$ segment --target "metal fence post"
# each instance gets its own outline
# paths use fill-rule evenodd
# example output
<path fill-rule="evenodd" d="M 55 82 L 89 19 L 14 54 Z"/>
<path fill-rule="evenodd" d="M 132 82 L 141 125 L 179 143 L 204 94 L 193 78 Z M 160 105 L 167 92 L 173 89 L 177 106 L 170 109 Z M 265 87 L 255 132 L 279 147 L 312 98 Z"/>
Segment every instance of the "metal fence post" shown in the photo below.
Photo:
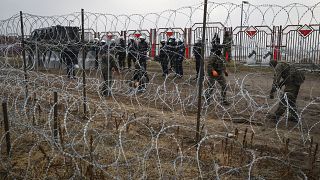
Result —
<path fill-rule="evenodd" d="M 21 33 L 21 42 L 22 50 L 23 64 L 24 72 L 25 84 L 26 82 L 25 87 L 25 98 L 29 97 L 28 96 L 28 79 L 26 65 L 26 57 L 25 48 L 24 31 L 23 14 L 21 10 L 20 12 L 20 17 Z"/>
<path fill-rule="evenodd" d="M 198 108 L 197 117 L 196 134 L 196 142 L 199 142 L 200 138 L 200 125 L 201 107 L 201 102 L 203 85 L 204 73 L 204 63 L 205 45 L 205 33 L 206 25 L 207 7 L 207 0 L 204 0 L 204 6 L 203 23 L 202 40 L 202 47 L 201 54 L 202 58 L 200 62 L 200 74 L 198 82 L 199 89 L 198 90 Z"/>
<path fill-rule="evenodd" d="M 87 112 L 87 108 L 86 103 L 87 103 L 86 86 L 86 78 L 85 63 L 85 59 L 86 53 L 85 51 L 86 47 L 85 49 L 84 30 L 84 9 L 81 9 L 81 35 L 82 51 L 82 60 L 83 74 L 82 72 L 83 78 L 82 76 L 83 80 L 83 107 L 84 115 L 86 118 Z"/>

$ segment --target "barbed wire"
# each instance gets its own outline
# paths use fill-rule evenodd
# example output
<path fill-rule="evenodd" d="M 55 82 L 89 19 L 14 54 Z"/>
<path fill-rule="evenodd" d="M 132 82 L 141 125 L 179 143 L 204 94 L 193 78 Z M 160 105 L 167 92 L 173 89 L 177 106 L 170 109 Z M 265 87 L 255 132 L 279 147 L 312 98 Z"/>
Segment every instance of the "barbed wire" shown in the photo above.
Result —
<path fill-rule="evenodd" d="M 201 124 L 201 140 L 197 143 L 193 137 L 196 133 L 194 122 L 197 103 L 197 83 L 195 70 L 191 57 L 183 56 L 185 71 L 183 78 L 170 73 L 166 76 L 162 76 L 160 64 L 152 59 L 148 62 L 146 72 L 149 78 L 143 93 L 130 84 L 136 71 L 120 65 L 119 57 L 110 53 L 114 50 L 129 52 L 127 41 L 131 36 L 135 41 L 144 35 L 147 39 L 151 53 L 147 55 L 136 49 L 132 51 L 134 59 L 145 58 L 159 55 L 159 44 L 162 38 L 169 42 L 171 35 L 182 39 L 190 52 L 197 38 L 195 29 L 201 27 L 194 24 L 201 18 L 202 4 L 193 6 L 142 15 L 119 15 L 85 12 L 84 21 L 86 32 L 85 42 L 81 38 L 81 12 L 56 16 L 40 16 L 29 14 L 22 14 L 26 37 L 25 42 L 21 41 L 20 16 L 16 15 L 0 22 L 1 46 L 0 97 L 7 102 L 10 131 L 5 133 L 1 128 L 2 135 L 0 140 L 1 176 L 9 178 L 63 178 L 127 179 L 212 178 L 246 178 L 251 179 L 286 178 L 305 179 L 316 176 L 318 163 L 317 149 L 319 124 L 319 94 L 316 75 L 308 75 L 300 93 L 298 122 L 294 123 L 288 120 L 288 113 L 277 122 L 271 122 L 265 116 L 281 101 L 282 91 L 278 90 L 276 100 L 269 100 L 269 88 L 271 88 L 272 72 L 262 66 L 249 72 L 241 66 L 230 63 L 230 71 L 234 73 L 227 80 L 229 106 L 225 106 L 221 101 L 221 91 L 216 82 L 209 102 L 206 98 L 202 105 Z M 319 3 L 312 6 L 305 6 L 301 4 L 292 4 L 287 6 L 247 4 L 244 10 L 244 26 L 290 26 L 295 23 L 301 28 L 303 23 L 315 28 L 319 22 L 315 16 Z M 225 27 L 233 26 L 232 31 L 236 33 L 240 4 L 209 2 L 208 14 L 210 22 L 215 22 L 208 36 L 207 47 L 209 51 L 211 38 L 217 33 L 224 42 Z M 112 92 L 106 97 L 100 89 L 106 84 L 103 80 L 106 69 L 101 61 L 114 59 L 117 67 L 113 69 L 107 67 L 107 74 L 114 77 L 108 89 Z M 82 60 L 85 59 L 87 100 L 83 101 Z M 267 52 L 267 48 L 258 35 L 248 41 Z M 5 140 L 9 132 L 12 140 L 9 156 L 4 154 Z M 27 72 L 23 68 L 21 43 L 26 44 Z M 178 58 L 182 54 L 168 49 L 166 53 Z M 56 117 L 59 122 L 58 136 L 53 131 Z M 319 32 L 314 29 L 309 41 L 319 36 Z M 205 93 L 210 89 L 207 84 L 209 77 L 205 77 Z M 250 49 L 239 43 L 232 51 L 237 48 Z M 293 9 L 299 14 L 296 23 L 291 19 L 296 15 Z M 121 35 L 125 41 L 125 48 L 120 45 Z M 53 92 L 58 92 L 58 101 L 54 101 Z M 83 103 L 87 106 L 87 114 L 83 115 Z M 190 28 L 193 33 L 186 33 L 185 27 Z M 224 16 L 220 16 L 220 9 L 225 9 Z M 312 46 L 319 46 L 319 41 L 314 41 Z M 116 68 L 121 71 L 120 75 L 115 75 Z M 248 53 L 239 58 L 246 60 Z M 27 85 L 29 94 L 25 98 Z M 80 65 L 79 69 L 74 68 L 75 64 Z M 106 60 L 103 53 L 108 54 Z M 69 68 L 67 74 L 65 68 Z"/>

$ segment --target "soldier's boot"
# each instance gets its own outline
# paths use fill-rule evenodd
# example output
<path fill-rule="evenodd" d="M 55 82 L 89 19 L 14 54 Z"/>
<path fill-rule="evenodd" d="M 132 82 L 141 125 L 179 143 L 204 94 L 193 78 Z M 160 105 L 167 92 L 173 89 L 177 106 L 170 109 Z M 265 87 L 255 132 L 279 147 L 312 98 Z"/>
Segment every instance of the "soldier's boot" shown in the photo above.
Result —
<path fill-rule="evenodd" d="M 277 122 L 278 122 L 281 116 L 280 116 L 275 113 L 269 113 L 269 115 L 268 113 L 266 117 L 271 120 L 273 120 Z"/>
<path fill-rule="evenodd" d="M 221 94 L 222 96 L 222 104 L 228 106 L 230 105 L 230 101 L 229 103 L 226 99 L 226 92 L 224 89 Z"/>
<path fill-rule="evenodd" d="M 299 118 L 297 114 L 295 113 L 297 112 L 291 112 L 289 117 L 288 118 L 289 121 L 298 122 L 299 120 Z"/>
<path fill-rule="evenodd" d="M 231 103 L 225 100 L 223 100 L 222 104 L 226 106 L 229 106 L 230 104 Z"/>

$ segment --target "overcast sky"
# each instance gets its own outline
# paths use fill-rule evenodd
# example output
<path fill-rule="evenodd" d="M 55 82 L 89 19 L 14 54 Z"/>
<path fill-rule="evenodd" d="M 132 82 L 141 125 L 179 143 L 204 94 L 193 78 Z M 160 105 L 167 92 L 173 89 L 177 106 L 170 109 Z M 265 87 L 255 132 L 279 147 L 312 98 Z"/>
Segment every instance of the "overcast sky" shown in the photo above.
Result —
<path fill-rule="evenodd" d="M 133 13 L 143 14 L 151 12 L 158 12 L 169 9 L 176 9 L 185 6 L 190 6 L 204 2 L 201 0 L 1 0 L 0 13 L 0 19 L 6 19 L 17 13 L 20 11 L 37 15 L 42 15 L 46 16 L 53 15 L 59 15 L 66 14 L 74 12 L 78 12 L 82 7 L 86 11 L 101 13 L 120 14 L 135 14 Z M 247 0 L 252 4 L 271 4 L 286 5 L 292 3 L 301 3 L 307 5 L 313 5 L 320 2 L 316 0 L 251 0 Z M 241 0 L 216 0 L 213 2 L 230 2 L 240 4 Z"/>

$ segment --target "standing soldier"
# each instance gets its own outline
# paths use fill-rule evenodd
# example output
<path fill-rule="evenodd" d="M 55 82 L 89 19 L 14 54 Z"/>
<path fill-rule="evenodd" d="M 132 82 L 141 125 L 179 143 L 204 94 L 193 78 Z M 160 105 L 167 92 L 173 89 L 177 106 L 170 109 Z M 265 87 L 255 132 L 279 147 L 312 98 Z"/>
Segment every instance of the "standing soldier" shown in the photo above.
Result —
<path fill-rule="evenodd" d="M 197 72 L 195 79 L 197 79 L 199 74 L 200 67 L 201 55 L 201 51 L 202 45 L 201 38 L 197 38 L 196 42 L 193 47 L 193 53 L 195 57 L 196 63 L 196 74 Z"/>
<path fill-rule="evenodd" d="M 137 92 L 145 92 L 147 84 L 148 82 L 149 84 L 149 78 L 147 73 L 142 66 L 140 66 L 139 62 L 136 62 L 135 64 L 135 68 L 132 80 L 133 87 L 136 88 L 137 88 Z"/>
<path fill-rule="evenodd" d="M 68 44 L 66 48 L 63 50 L 62 54 L 62 58 L 65 62 L 67 67 L 67 77 L 71 79 L 74 79 L 75 77 L 75 65 L 78 64 L 78 60 L 79 48 L 74 45 L 70 44 Z"/>
<path fill-rule="evenodd" d="M 119 39 L 119 42 L 117 46 L 117 53 L 119 64 L 120 69 L 122 70 L 125 66 L 126 50 L 126 46 L 125 41 L 123 36 L 122 35 Z"/>
<path fill-rule="evenodd" d="M 175 67 L 174 67 L 177 56 L 177 45 L 176 40 L 174 36 L 171 36 L 168 40 L 167 47 L 168 45 L 168 51 L 170 66 L 170 70 L 175 70 Z"/>
<path fill-rule="evenodd" d="M 176 76 L 179 78 L 181 78 L 183 75 L 183 62 L 185 55 L 185 48 L 184 43 L 182 38 L 181 37 L 178 41 L 178 47 L 177 45 L 178 52 L 176 60 L 175 65 Z"/>
<path fill-rule="evenodd" d="M 102 41 L 103 45 L 102 48 L 100 52 L 101 60 L 101 68 L 104 80 L 104 82 L 102 86 L 102 95 L 107 96 L 111 96 L 112 94 L 112 85 L 113 81 L 112 76 L 113 71 L 119 72 L 116 60 L 116 52 L 115 41 L 113 40 L 111 40 L 111 44 L 109 46 L 103 42 Z"/>
<path fill-rule="evenodd" d="M 160 43 L 161 44 L 159 57 L 162 69 L 163 75 L 165 78 L 168 74 L 168 66 L 169 60 L 167 48 L 166 44 L 166 40 L 164 39 L 162 39 Z"/>
<path fill-rule="evenodd" d="M 231 104 L 226 100 L 226 95 L 227 87 L 226 80 L 224 76 L 228 76 L 228 74 L 226 70 L 224 59 L 221 57 L 222 53 L 221 51 L 222 47 L 219 43 L 218 38 L 214 38 L 212 42 L 212 47 L 209 61 L 208 62 L 208 72 L 207 70 L 209 81 L 209 86 L 207 91 L 205 94 L 207 102 L 207 104 L 209 104 L 211 95 L 216 81 L 218 82 L 221 87 L 221 93 L 222 101 L 223 105 L 227 105 Z"/>
<path fill-rule="evenodd" d="M 99 65 L 99 62 L 98 57 L 100 48 L 99 45 L 99 38 L 94 38 L 94 43 L 92 49 L 94 51 L 95 59 L 95 69 L 98 69 Z"/>
<path fill-rule="evenodd" d="M 140 36 L 140 41 L 138 45 L 138 55 L 140 67 L 141 65 L 144 69 L 146 72 L 147 66 L 147 54 L 149 50 L 149 46 L 144 36 Z"/>
<path fill-rule="evenodd" d="M 231 36 L 229 31 L 225 31 L 224 35 L 223 44 L 224 44 L 223 55 L 225 57 L 226 61 L 228 61 L 232 59 L 231 56 L 232 58 L 231 54 L 232 40 L 232 36 Z"/>
<path fill-rule="evenodd" d="M 137 56 L 137 51 L 138 49 L 137 44 L 132 36 L 130 36 L 129 39 L 128 46 L 127 44 L 128 52 L 127 58 L 128 64 L 128 68 L 131 69 L 132 62 L 132 60 L 134 64 L 135 64 Z"/>
<path fill-rule="evenodd" d="M 291 65 L 285 62 L 278 62 L 274 60 L 271 60 L 269 64 L 275 69 L 275 72 L 273 80 L 272 88 L 270 94 L 270 98 L 273 99 L 274 97 L 274 93 L 278 89 L 282 89 L 280 88 L 284 85 L 285 86 L 284 91 L 280 98 L 280 102 L 276 111 L 273 113 L 267 115 L 268 118 L 277 120 L 278 121 L 285 111 L 287 108 L 289 111 L 289 115 L 288 120 L 295 121 L 297 122 L 299 119 L 296 107 L 296 101 L 300 88 L 301 84 L 304 82 L 305 78 L 304 74 L 300 71 L 293 65 Z"/>

